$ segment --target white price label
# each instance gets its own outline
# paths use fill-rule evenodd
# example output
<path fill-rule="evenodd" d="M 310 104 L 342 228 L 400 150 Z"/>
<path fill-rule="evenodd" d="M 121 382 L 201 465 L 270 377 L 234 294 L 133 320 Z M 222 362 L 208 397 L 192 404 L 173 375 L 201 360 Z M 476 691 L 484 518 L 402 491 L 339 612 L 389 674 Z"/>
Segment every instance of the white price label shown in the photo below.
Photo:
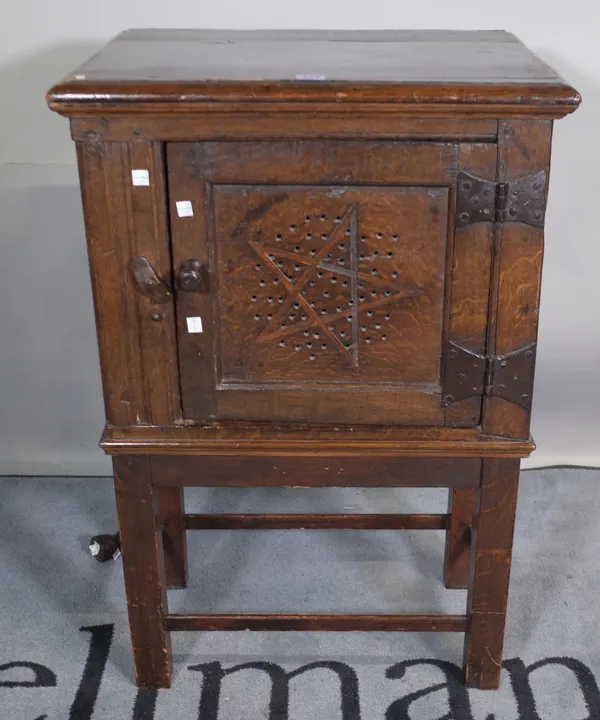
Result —
<path fill-rule="evenodd" d="M 132 181 L 133 186 L 149 186 L 150 184 L 149 171 L 146 169 L 134 169 L 131 171 Z"/>
<path fill-rule="evenodd" d="M 194 317 L 186 317 L 188 332 L 191 333 L 202 333 L 203 330 L 201 317 L 196 316 Z"/>
<path fill-rule="evenodd" d="M 194 215 L 193 211 L 193 207 L 191 201 L 185 200 L 187 201 L 177 201 L 176 204 L 177 213 L 179 217 L 191 217 Z"/>
<path fill-rule="evenodd" d="M 295 76 L 297 81 L 323 81 L 327 78 L 325 75 L 311 74 L 299 74 Z"/>

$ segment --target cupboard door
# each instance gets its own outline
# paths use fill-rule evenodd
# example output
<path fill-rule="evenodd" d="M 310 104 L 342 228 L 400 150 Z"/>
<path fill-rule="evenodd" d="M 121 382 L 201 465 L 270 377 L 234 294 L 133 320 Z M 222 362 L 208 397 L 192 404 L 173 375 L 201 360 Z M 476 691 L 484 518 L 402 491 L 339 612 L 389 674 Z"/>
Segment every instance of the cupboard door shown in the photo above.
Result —
<path fill-rule="evenodd" d="M 454 188 L 459 145 L 448 143 L 390 143 L 310 141 L 293 143 L 258 142 L 169 144 L 167 151 L 174 267 L 176 276 L 179 348 L 184 417 L 189 420 L 223 419 L 341 423 L 443 425 L 447 419 L 442 397 L 442 346 L 451 325 L 451 279 L 462 272 L 452 253 Z M 467 271 L 489 273 L 489 252 L 469 258 Z"/>

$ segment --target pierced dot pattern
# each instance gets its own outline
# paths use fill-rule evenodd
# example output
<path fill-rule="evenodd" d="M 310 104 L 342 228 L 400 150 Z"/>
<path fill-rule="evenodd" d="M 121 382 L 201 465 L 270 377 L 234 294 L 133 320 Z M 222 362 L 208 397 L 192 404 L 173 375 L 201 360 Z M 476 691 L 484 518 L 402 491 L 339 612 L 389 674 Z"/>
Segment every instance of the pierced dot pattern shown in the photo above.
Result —
<path fill-rule="evenodd" d="M 366 228 L 356 236 L 358 243 L 355 257 L 359 280 L 353 282 L 347 272 L 352 272 L 352 232 L 349 223 L 339 228 L 346 212 L 327 212 L 313 207 L 275 232 L 264 244 L 274 250 L 268 256 L 283 274 L 278 277 L 269 263 L 259 261 L 252 264 L 257 282 L 250 297 L 254 311 L 252 315 L 257 333 L 261 333 L 276 317 L 279 330 L 290 334 L 275 341 L 275 346 L 286 352 L 293 350 L 307 361 L 317 361 L 321 353 L 331 353 L 334 344 L 310 327 L 300 327 L 297 333 L 293 332 L 294 324 L 312 322 L 305 305 L 297 301 L 287 306 L 287 312 L 282 316 L 278 308 L 293 287 L 303 275 L 310 262 L 330 240 L 334 231 L 336 240 L 323 259 L 330 268 L 339 267 L 339 275 L 322 266 L 305 284 L 301 293 L 307 305 L 328 324 L 330 332 L 337 337 L 346 349 L 354 347 L 356 352 L 362 344 L 368 346 L 388 339 L 393 331 L 391 324 L 394 305 L 394 292 L 401 288 L 402 266 L 397 264 L 401 262 L 400 234 L 389 230 Z M 358 312 L 358 345 L 352 341 L 352 324 Z"/>

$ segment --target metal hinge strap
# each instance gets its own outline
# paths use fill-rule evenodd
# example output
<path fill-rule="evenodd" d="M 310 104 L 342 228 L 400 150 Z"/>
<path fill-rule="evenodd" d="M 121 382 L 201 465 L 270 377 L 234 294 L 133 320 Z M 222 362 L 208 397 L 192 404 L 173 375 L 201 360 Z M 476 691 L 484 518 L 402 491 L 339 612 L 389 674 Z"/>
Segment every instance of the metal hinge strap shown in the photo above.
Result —
<path fill-rule="evenodd" d="M 506 218 L 508 203 L 509 183 L 497 183 L 496 188 L 495 202 L 494 219 L 495 222 L 504 222 Z"/>
<path fill-rule="evenodd" d="M 535 362 L 536 344 L 532 343 L 513 352 L 489 357 L 472 352 L 448 340 L 444 355 L 444 367 L 442 405 L 446 407 L 471 397 L 482 396 L 497 396 L 519 405 L 527 409 L 531 409 L 531 401 Z"/>
<path fill-rule="evenodd" d="M 534 374 L 536 351 L 536 343 L 532 343 L 513 352 L 501 355 L 497 355 L 489 359 L 489 375 L 486 385 L 486 395 L 500 397 L 517 404 L 528 410 L 531 408 Z"/>
<path fill-rule="evenodd" d="M 518 222 L 541 228 L 544 226 L 546 199 L 547 172 L 543 170 L 513 181 L 500 183 L 475 176 L 465 171 L 458 172 L 457 178 L 456 209 L 455 216 L 457 229 L 478 222 Z"/>

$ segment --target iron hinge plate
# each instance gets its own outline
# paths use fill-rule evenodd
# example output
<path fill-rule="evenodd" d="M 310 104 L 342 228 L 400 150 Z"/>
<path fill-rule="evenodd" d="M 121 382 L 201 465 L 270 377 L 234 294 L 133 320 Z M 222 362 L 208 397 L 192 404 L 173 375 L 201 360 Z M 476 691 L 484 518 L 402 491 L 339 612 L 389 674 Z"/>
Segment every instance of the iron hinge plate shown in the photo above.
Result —
<path fill-rule="evenodd" d="M 535 343 L 523 347 L 514 352 L 490 357 L 474 353 L 455 343 L 448 341 L 444 353 L 444 365 L 442 391 L 442 406 L 447 407 L 468 398 L 485 395 L 501 397 L 526 409 L 530 409 L 531 405 L 536 349 Z"/>
<path fill-rule="evenodd" d="M 536 351 L 536 344 L 532 343 L 508 354 L 494 356 L 490 361 L 489 381 L 486 390 L 487 395 L 497 396 L 517 404 L 528 410 L 531 409 Z"/>
<path fill-rule="evenodd" d="M 446 407 L 474 396 L 481 396 L 484 392 L 487 360 L 485 356 L 474 353 L 448 340 L 444 356 L 444 360 L 442 406 Z"/>
<path fill-rule="evenodd" d="M 544 227 L 546 200 L 546 191 L 547 175 L 545 170 L 506 183 L 499 183 L 481 178 L 464 171 L 458 172 L 457 181 L 455 223 L 458 228 L 481 222 L 517 222 L 540 228 Z"/>

